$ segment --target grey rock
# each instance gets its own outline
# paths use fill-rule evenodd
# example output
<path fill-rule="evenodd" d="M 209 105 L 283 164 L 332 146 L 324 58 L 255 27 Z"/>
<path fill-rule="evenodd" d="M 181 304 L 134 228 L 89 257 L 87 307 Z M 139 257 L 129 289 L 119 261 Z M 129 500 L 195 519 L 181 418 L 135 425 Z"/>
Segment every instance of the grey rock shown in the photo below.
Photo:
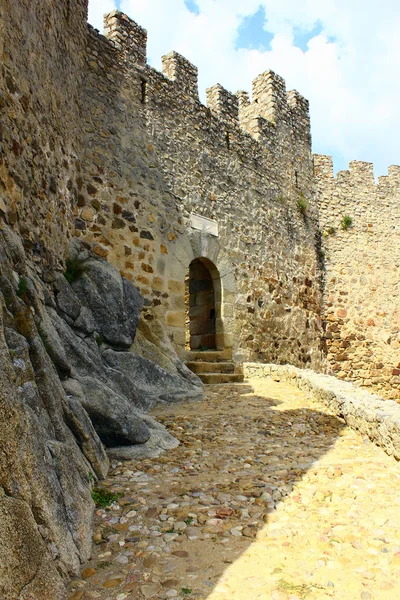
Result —
<path fill-rule="evenodd" d="M 46 350 L 61 376 L 68 376 L 71 371 L 71 364 L 67 357 L 61 340 L 51 321 L 50 315 L 55 312 L 53 307 L 40 307 L 39 313 L 36 320 L 39 333 Z"/>
<path fill-rule="evenodd" d="M 108 349 L 103 352 L 102 356 L 105 362 L 115 370 L 124 374 L 125 378 L 125 385 L 122 385 L 122 391 L 128 396 L 132 389 L 139 390 L 141 396 L 146 398 L 146 409 L 150 408 L 156 401 L 167 402 L 172 402 L 193 399 L 198 399 L 202 394 L 202 390 L 183 378 L 177 375 L 173 375 L 151 361 L 140 356 L 133 352 L 118 352 Z"/>
<path fill-rule="evenodd" d="M 79 329 L 88 334 L 92 334 L 96 329 L 96 322 L 91 311 L 86 307 L 82 307 L 80 313 L 78 317 L 73 324 L 75 328 Z"/>
<path fill-rule="evenodd" d="M 62 274 L 59 274 L 53 286 L 54 288 L 57 308 L 74 320 L 78 318 L 81 308 L 81 304 L 77 296 L 68 282 Z"/>
<path fill-rule="evenodd" d="M 94 428 L 89 416 L 80 402 L 74 397 L 67 394 L 68 406 L 64 406 L 64 412 L 66 423 L 74 435 L 84 455 L 90 464 L 94 472 L 99 479 L 105 478 L 109 468 L 109 463 L 103 445 Z"/>
<path fill-rule="evenodd" d="M 150 432 L 150 436 L 147 442 L 143 444 L 138 444 L 134 446 L 121 446 L 107 449 L 107 454 L 111 459 L 124 460 L 151 458 L 155 458 L 168 450 L 174 449 L 179 446 L 179 441 L 170 434 L 165 428 L 148 416 L 144 416 L 144 422 L 148 425 Z"/>
<path fill-rule="evenodd" d="M 92 377 L 79 377 L 79 381 L 68 379 L 63 385 L 68 395 L 79 400 L 87 412 L 102 442 L 107 446 L 138 444 L 146 442 L 150 438 L 150 433 L 142 415 L 126 397 L 119 395 L 111 388 Z"/>
<path fill-rule="evenodd" d="M 85 264 L 85 271 L 72 285 L 74 291 L 79 298 L 82 305 L 90 309 L 93 315 L 96 325 L 96 329 L 103 337 L 105 341 L 112 345 L 127 348 L 132 345 L 137 324 L 142 306 L 141 296 L 131 283 L 122 279 L 118 271 L 111 264 L 98 260 L 87 260 Z"/>

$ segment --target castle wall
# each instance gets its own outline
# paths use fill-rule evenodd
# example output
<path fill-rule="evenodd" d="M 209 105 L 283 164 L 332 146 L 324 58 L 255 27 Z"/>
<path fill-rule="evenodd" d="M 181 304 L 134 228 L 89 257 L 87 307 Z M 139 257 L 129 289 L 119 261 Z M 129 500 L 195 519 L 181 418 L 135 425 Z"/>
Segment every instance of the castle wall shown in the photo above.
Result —
<path fill-rule="evenodd" d="M 115 12 L 108 18 L 106 31 L 111 42 L 92 31 L 89 35 L 88 68 L 83 89 L 85 141 L 85 173 L 75 224 L 77 233 L 96 246 L 94 251 L 105 256 L 138 285 L 147 300 L 144 319 L 164 322 L 178 352 L 184 353 L 185 333 L 184 282 L 191 261 L 201 255 L 212 261 L 221 275 L 222 313 L 217 328 L 218 347 L 233 347 L 237 359 L 245 358 L 317 365 L 319 354 L 319 316 L 321 300 L 316 246 L 318 242 L 316 213 L 311 196 L 312 182 L 308 104 L 297 92 L 286 93 L 283 80 L 271 71 L 261 75 L 254 81 L 252 103 L 243 91 L 235 96 L 217 85 L 207 91 L 208 107 L 198 101 L 197 69 L 176 52 L 163 57 L 163 74 L 145 64 L 146 33 L 121 13 Z M 209 218 L 218 225 L 218 236 L 191 227 L 191 213 Z"/>
<path fill-rule="evenodd" d="M 76 193 L 76 181 L 79 177 L 78 149 L 80 145 L 79 124 L 79 102 L 78 95 L 85 52 L 87 3 L 83 0 L 56 3 L 49 0 L 32 0 L 28 2 L 12 2 L 0 0 L 0 149 L 0 184 L 1 194 L 0 213 L 20 234 L 25 247 L 37 265 L 61 264 L 71 231 L 72 209 Z"/>
<path fill-rule="evenodd" d="M 355 161 L 351 162 L 349 171 L 340 171 L 334 178 L 331 157 L 316 154 L 314 158 L 317 191 L 326 270 L 324 300 L 325 340 L 327 355 L 327 368 L 339 378 L 351 380 L 360 385 L 369 387 L 388 398 L 400 398 L 400 309 L 399 305 L 400 277 L 400 167 L 389 167 L 389 174 L 379 178 L 379 183 L 375 184 L 372 164 Z M 344 216 L 352 217 L 352 225 L 347 229 L 342 228 L 341 223 Z"/>

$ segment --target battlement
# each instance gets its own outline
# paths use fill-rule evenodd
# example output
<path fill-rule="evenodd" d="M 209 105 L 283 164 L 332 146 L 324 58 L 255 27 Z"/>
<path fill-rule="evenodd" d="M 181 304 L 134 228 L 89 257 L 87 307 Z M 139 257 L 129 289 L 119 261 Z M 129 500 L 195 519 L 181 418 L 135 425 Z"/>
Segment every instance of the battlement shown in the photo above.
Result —
<path fill-rule="evenodd" d="M 147 31 L 132 20 L 125 14 L 117 10 L 115 10 L 104 16 L 104 35 L 113 42 L 116 47 L 124 54 L 126 59 L 131 61 L 139 65 L 146 65 L 147 61 Z"/>
<path fill-rule="evenodd" d="M 162 57 L 162 72 L 169 80 L 177 82 L 184 93 L 198 100 L 198 69 L 184 57 L 175 51 L 173 51 Z"/>
<path fill-rule="evenodd" d="M 258 114 L 266 119 L 275 123 L 283 113 L 287 113 L 286 86 L 284 79 L 269 69 L 255 78 L 252 85 L 252 91 L 253 105 L 257 105 Z"/>
<path fill-rule="evenodd" d="M 207 106 L 212 114 L 228 126 L 238 126 L 258 140 L 267 132 L 270 137 L 272 129 L 265 125 L 265 120 L 274 125 L 281 124 L 293 130 L 296 138 L 300 138 L 310 145 L 309 103 L 296 91 L 287 92 L 284 79 L 269 69 L 255 78 L 252 85 L 252 102 L 247 92 L 241 91 L 234 94 L 217 84 L 206 90 Z M 141 66 L 146 66 L 147 44 L 147 32 L 124 13 L 115 10 L 104 17 L 104 34 L 122 54 L 126 62 Z M 162 74 L 169 80 L 177 84 L 177 94 L 181 93 L 199 103 L 198 80 L 198 68 L 177 52 L 173 51 L 162 57 Z"/>
<path fill-rule="evenodd" d="M 206 90 L 207 104 L 208 107 L 215 115 L 228 123 L 238 124 L 239 118 L 239 98 L 225 89 L 219 84 L 216 85 Z"/>
<path fill-rule="evenodd" d="M 330 180 L 332 184 L 349 181 L 355 186 L 361 186 L 373 188 L 390 186 L 390 188 L 396 188 L 400 186 L 400 166 L 394 165 L 388 167 L 388 175 L 378 177 L 378 183 L 375 182 L 374 170 L 374 166 L 371 162 L 352 160 L 349 164 L 349 169 L 338 171 L 335 178 L 332 157 L 327 155 L 313 154 L 314 166 L 314 170 L 317 180 L 321 182 L 327 182 Z"/>

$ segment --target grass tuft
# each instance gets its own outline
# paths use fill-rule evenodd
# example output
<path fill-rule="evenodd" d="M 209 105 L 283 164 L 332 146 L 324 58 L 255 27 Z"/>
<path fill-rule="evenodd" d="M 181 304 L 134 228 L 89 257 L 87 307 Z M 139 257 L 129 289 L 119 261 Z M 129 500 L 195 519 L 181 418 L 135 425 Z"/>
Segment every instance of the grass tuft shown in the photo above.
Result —
<path fill-rule="evenodd" d="M 114 493 L 108 490 L 101 488 L 95 487 L 92 491 L 92 498 L 95 503 L 97 507 L 105 508 L 109 506 L 119 499 L 123 495 L 120 493 Z"/>
<path fill-rule="evenodd" d="M 346 230 L 353 226 L 353 219 L 349 215 L 345 215 L 342 217 L 341 224 L 341 228 L 344 230 Z"/>
<path fill-rule="evenodd" d="M 305 215 L 308 207 L 308 203 L 306 199 L 303 194 L 301 194 L 297 201 L 297 205 L 299 212 L 303 215 Z"/>

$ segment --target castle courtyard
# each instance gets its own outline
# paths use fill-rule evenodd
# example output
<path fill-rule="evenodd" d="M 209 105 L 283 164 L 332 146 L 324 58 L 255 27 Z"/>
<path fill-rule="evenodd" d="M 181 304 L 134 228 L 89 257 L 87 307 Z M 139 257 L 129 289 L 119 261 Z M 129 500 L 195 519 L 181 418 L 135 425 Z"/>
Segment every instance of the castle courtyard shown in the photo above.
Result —
<path fill-rule="evenodd" d="M 400 597 L 400 470 L 398 462 L 327 411 L 323 405 L 308 399 L 303 392 L 274 376 L 276 380 L 253 378 L 242 384 L 205 386 L 205 401 L 159 406 L 151 412 L 181 443 L 179 447 L 157 458 L 113 463 L 108 477 L 100 486 L 115 494 L 116 502 L 96 512 L 93 557 L 70 586 L 70 600 L 140 600 L 144 599 L 251 600 L 394 600 Z"/>

